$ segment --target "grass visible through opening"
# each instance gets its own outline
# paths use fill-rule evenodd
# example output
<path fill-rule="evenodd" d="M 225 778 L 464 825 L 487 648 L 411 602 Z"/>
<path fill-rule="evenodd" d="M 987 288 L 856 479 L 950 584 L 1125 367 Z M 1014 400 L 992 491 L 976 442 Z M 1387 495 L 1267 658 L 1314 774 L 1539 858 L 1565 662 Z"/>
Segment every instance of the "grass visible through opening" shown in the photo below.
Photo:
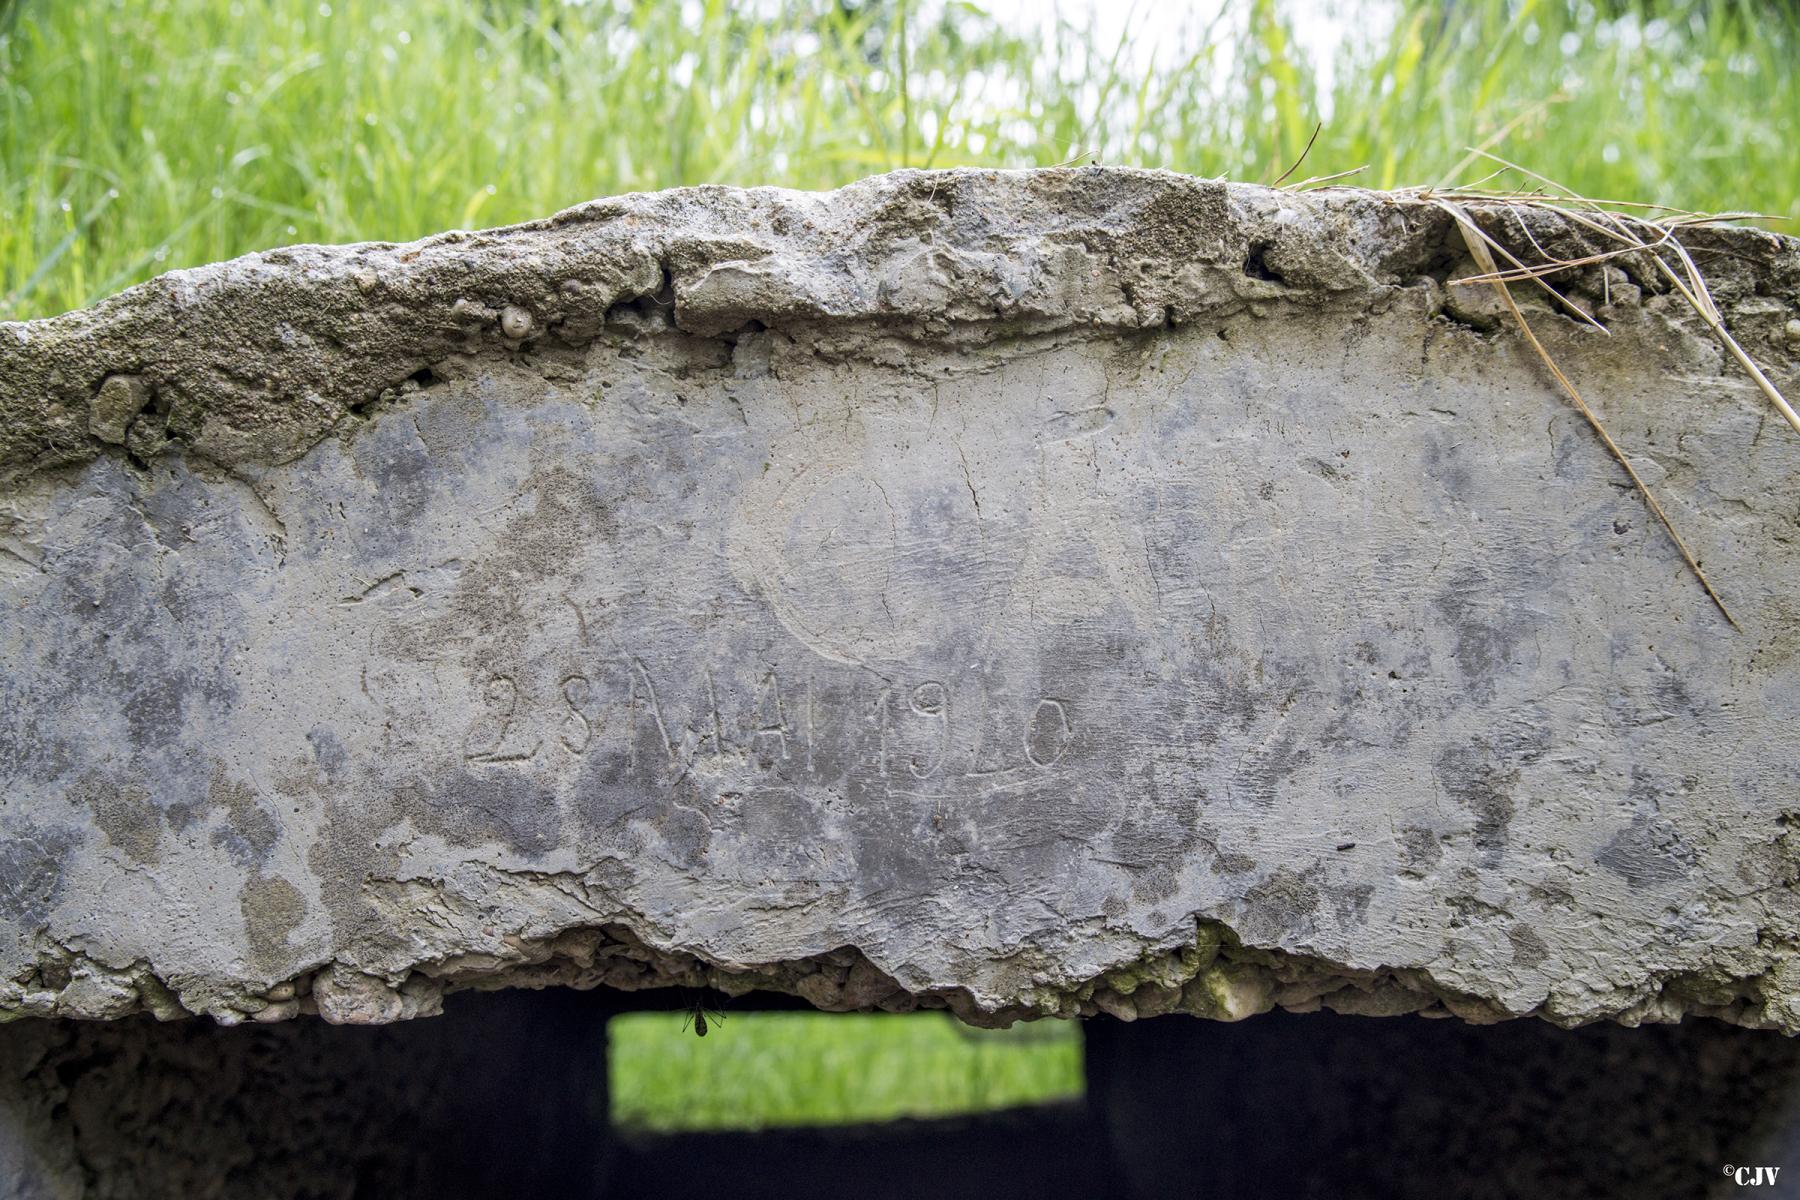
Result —
<path fill-rule="evenodd" d="M 1131 54 L 1075 17 L 1033 34 L 959 0 L 772 0 L 760 4 L 430 0 L 0 0 L 0 320 L 44 316 L 84 304 L 167 270 L 295 242 L 404 239 L 537 217 L 596 196 L 704 182 L 826 188 L 890 168 L 1107 162 L 1272 183 L 1311 144 L 1298 180 L 1361 168 L 1355 182 L 1382 189 L 1439 180 L 1469 145 L 1489 145 L 1589 195 L 1800 217 L 1800 145 L 1790 117 L 1800 109 L 1800 8 L 1745 0 L 1369 0 L 1327 77 L 1296 45 L 1295 27 L 1318 9 L 1269 0 L 1201 6 L 1180 37 L 1133 26 L 1156 53 Z"/>
<path fill-rule="evenodd" d="M 1085 1091 L 1080 1032 L 1073 1022 L 1043 1021 L 1004 1030 L 971 1030 L 943 1014 L 856 1014 L 735 1012 L 701 1039 L 684 1027 L 681 1013 L 630 1013 L 610 1021 L 609 1080 L 613 1121 L 623 1127 L 657 1131 L 738 1129 L 877 1121 L 900 1117 L 933 1117 L 984 1111 L 1078 1097 Z"/>

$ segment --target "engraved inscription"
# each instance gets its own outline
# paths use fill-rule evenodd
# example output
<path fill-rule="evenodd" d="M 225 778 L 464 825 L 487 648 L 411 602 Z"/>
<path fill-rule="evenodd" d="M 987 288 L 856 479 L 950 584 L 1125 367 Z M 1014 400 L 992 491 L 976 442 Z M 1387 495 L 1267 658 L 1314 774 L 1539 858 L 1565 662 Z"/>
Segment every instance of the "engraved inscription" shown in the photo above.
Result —
<path fill-rule="evenodd" d="M 532 759 L 540 747 L 538 742 L 525 740 L 528 736 L 517 730 L 515 718 L 519 705 L 519 690 L 516 682 L 511 676 L 495 675 L 488 680 L 484 693 L 487 711 L 475 724 L 465 745 L 465 759 L 476 762 L 523 762 Z"/>
<path fill-rule="evenodd" d="M 677 759 L 653 681 L 642 662 L 634 657 L 631 661 L 631 679 L 629 701 L 631 716 L 628 761 L 635 768 L 638 764 L 638 724 L 641 711 L 640 699 L 647 700 L 649 717 L 653 721 L 664 752 L 672 764 Z"/>
<path fill-rule="evenodd" d="M 1039 701 L 1027 726 L 1024 737 L 1025 753 L 1034 766 L 1047 769 L 1056 765 L 1066 754 L 1074 733 L 1067 706 L 1062 700 L 1045 698 Z"/>
<path fill-rule="evenodd" d="M 760 766 L 767 768 L 773 765 L 776 753 L 781 761 L 789 759 L 787 718 L 783 703 L 778 672 L 771 668 L 765 675 L 758 689 L 756 712 L 759 720 L 752 735 L 751 751 Z"/>
<path fill-rule="evenodd" d="M 577 674 L 564 679 L 559 689 L 567 707 L 564 730 L 561 735 L 562 744 L 572 753 L 578 754 L 585 750 L 593 737 L 593 726 L 584 711 L 591 701 L 591 684 L 585 676 Z"/>
<path fill-rule="evenodd" d="M 949 750 L 950 710 L 949 694 L 942 683 L 931 681 L 920 685 L 913 690 L 909 703 L 912 712 L 935 722 L 939 744 L 935 760 L 924 766 L 915 755 L 908 768 L 915 778 L 925 779 L 941 769 Z"/>
<path fill-rule="evenodd" d="M 822 680 L 810 674 L 791 684 L 773 664 L 745 674 L 705 667 L 683 687 L 679 679 L 658 680 L 644 660 L 633 655 L 546 677 L 539 696 L 516 675 L 490 675 L 481 692 L 481 710 L 466 738 L 464 756 L 469 762 L 505 765 L 580 760 L 596 754 L 622 757 L 627 770 L 650 778 L 742 770 L 823 781 L 865 769 L 894 786 L 1031 776 L 1060 767 L 1080 740 L 1070 700 L 1048 696 L 993 695 L 982 679 L 887 680 L 865 674 Z"/>

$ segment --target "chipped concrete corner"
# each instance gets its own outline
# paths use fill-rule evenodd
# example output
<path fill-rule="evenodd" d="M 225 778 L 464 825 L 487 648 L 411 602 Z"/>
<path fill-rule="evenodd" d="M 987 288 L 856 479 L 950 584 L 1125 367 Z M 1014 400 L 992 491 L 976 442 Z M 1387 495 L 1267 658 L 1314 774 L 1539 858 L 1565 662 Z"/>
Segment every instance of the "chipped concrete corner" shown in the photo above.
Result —
<path fill-rule="evenodd" d="M 1539 331 L 1659 492 L 1744 625 L 1725 624 L 1602 448 L 1478 286 L 1449 216 L 1425 203 L 1351 190 L 1293 194 L 1147 171 L 891 174 L 828 194 L 702 188 L 600 201 L 527 226 L 392 245 L 292 248 L 162 277 L 80 313 L 0 328 L 0 1013 L 385 1022 L 435 1012 L 446 989 L 552 985 L 775 987 L 828 1009 L 946 1007 L 977 1024 L 1098 1012 L 1239 1017 L 1272 1008 L 1640 1022 L 1698 1014 L 1800 1031 L 1800 765 L 1790 723 L 1800 707 L 1800 448 L 1685 305 L 1625 260 L 1558 279 L 1606 328 L 1535 308 Z M 1765 233 L 1715 228 L 1689 238 L 1734 332 L 1790 394 L 1799 380 L 1800 245 Z M 1585 231 L 1542 211 L 1478 213 L 1496 237 L 1580 252 Z"/>

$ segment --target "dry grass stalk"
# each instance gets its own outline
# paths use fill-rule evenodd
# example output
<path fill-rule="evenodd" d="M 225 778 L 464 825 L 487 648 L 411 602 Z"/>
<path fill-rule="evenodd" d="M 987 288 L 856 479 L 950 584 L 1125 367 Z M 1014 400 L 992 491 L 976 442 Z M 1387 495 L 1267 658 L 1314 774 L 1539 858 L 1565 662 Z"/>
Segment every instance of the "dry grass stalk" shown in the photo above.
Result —
<path fill-rule="evenodd" d="M 1448 213 L 1456 222 L 1472 257 L 1484 274 L 1476 277 L 1493 287 L 1536 353 L 1634 484 L 1648 506 L 1662 524 L 1689 567 L 1726 620 L 1736 629 L 1739 625 L 1656 498 L 1571 380 L 1565 375 L 1536 334 L 1512 296 L 1507 278 L 1511 273 L 1501 272 L 1494 258 L 1495 249 L 1523 270 L 1527 268 L 1477 226 L 1456 201 L 1436 196 L 1432 201 Z M 1544 283 L 1546 290 L 1577 312 L 1582 312 Z M 1540 275 L 1531 275 L 1538 283 L 1543 284 Z M 1562 269 L 1559 265 L 1544 270 Z"/>
<path fill-rule="evenodd" d="M 1496 170 L 1472 185 L 1403 189 L 1394 195 L 1435 204 L 1452 217 L 1481 273 L 1458 281 L 1459 285 L 1491 285 L 1541 360 L 1631 480 L 1713 602 L 1734 628 L 1740 627 L 1666 513 L 1609 432 L 1547 350 L 1512 297 L 1511 284 L 1528 281 L 1545 290 L 1566 312 L 1607 333 L 1591 314 L 1549 284 L 1547 276 L 1636 254 L 1651 261 L 1676 293 L 1682 297 L 1795 432 L 1800 434 L 1800 415 L 1731 334 L 1699 268 L 1677 234 L 1677 229 L 1732 220 L 1779 219 L 1751 212 L 1705 213 L 1643 202 L 1590 200 L 1542 175 L 1493 154 L 1486 149 L 1510 131 L 1511 125 L 1479 147 L 1470 149 L 1451 177 L 1481 158 L 1497 164 Z M 1527 208 L 1548 211 L 1615 244 L 1613 248 L 1563 259 L 1548 252 L 1537 240 L 1518 210 Z M 1522 234 L 1539 255 L 1539 262 L 1527 265 L 1478 225 L 1469 212 L 1475 208 L 1515 216 Z M 1532 190 L 1486 191 L 1481 187 L 1510 170 L 1540 184 Z M 1665 252 L 1678 260 L 1679 270 L 1664 257 Z M 1495 256 L 1511 265 L 1503 270 Z"/>
<path fill-rule="evenodd" d="M 1800 415 L 1731 335 L 1699 269 L 1674 233 L 1677 227 L 1740 219 L 1773 219 L 1761 214 L 1743 213 L 1705 214 L 1661 207 L 1628 205 L 1671 214 L 1657 221 L 1625 217 L 1602 203 L 1581 197 L 1544 176 L 1482 150 L 1480 156 L 1538 181 L 1555 192 L 1554 200 L 1540 200 L 1536 203 L 1621 245 L 1616 254 L 1645 253 L 1681 297 L 1686 300 L 1719 341 L 1796 433 L 1800 433 Z M 1666 245 L 1679 259 L 1683 269 L 1680 274 L 1656 251 Z M 1644 240 L 1633 226 L 1661 229 L 1661 235 L 1652 242 Z M 1558 270 L 1574 264 L 1550 261 L 1545 270 Z M 1521 198 L 1527 204 L 1536 198 Z M 1566 207 L 1571 202 L 1579 208 Z"/>

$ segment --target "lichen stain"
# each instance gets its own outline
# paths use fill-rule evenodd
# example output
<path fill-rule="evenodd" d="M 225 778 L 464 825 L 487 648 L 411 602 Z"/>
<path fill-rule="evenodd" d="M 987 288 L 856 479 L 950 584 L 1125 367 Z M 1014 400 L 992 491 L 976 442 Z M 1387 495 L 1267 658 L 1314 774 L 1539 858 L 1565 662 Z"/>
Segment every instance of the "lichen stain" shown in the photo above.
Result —
<path fill-rule="evenodd" d="M 1245 945 L 1266 945 L 1289 944 L 1311 936 L 1322 900 L 1321 889 L 1308 879 L 1316 867 L 1299 874 L 1288 867 L 1281 867 L 1246 892 L 1243 902 L 1243 915 L 1236 927 Z"/>
<path fill-rule="evenodd" d="M 1650 772 L 1634 767 L 1628 793 L 1635 810 L 1632 820 L 1597 852 L 1594 861 L 1623 877 L 1633 889 L 1660 883 L 1671 883 L 1687 877 L 1697 867 L 1698 853 L 1672 822 L 1660 812 L 1664 792 L 1691 792 L 1698 781 L 1692 778 L 1683 779 L 1675 788 L 1664 787 Z"/>
<path fill-rule="evenodd" d="M 1461 442 L 1447 442 L 1439 436 L 1429 436 L 1422 453 L 1424 470 L 1427 476 L 1441 484 L 1447 494 L 1458 502 L 1467 502 L 1471 496 L 1472 476 L 1468 459 L 1464 456 Z"/>
<path fill-rule="evenodd" d="M 0 842 L 0 913 L 22 928 L 35 928 L 45 923 L 61 895 L 65 883 L 62 865 L 78 839 L 73 831 L 59 827 L 29 826 Z"/>
<path fill-rule="evenodd" d="M 1326 889 L 1331 901 L 1333 912 L 1340 926 L 1361 925 L 1367 923 L 1367 915 L 1375 890 L 1372 884 L 1362 883 L 1350 885 L 1330 887 Z"/>
<path fill-rule="evenodd" d="M 120 851 L 133 863 L 142 866 L 156 866 L 162 861 L 163 818 L 148 789 L 140 784 L 111 779 L 94 770 L 83 774 L 69 790 L 68 801 L 87 809 L 93 814 L 95 824 L 110 846 Z"/>
<path fill-rule="evenodd" d="M 469 767 L 448 767 L 431 773 L 399 791 L 404 811 L 421 831 L 438 834 L 453 845 L 471 848 L 496 842 L 524 855 L 543 855 L 557 848 L 561 840 L 562 820 L 555 790 L 509 763 Z"/>
<path fill-rule="evenodd" d="M 316 786 L 309 761 L 302 759 L 294 765 L 287 787 L 305 786 L 320 798 L 323 813 L 318 836 L 306 855 L 311 878 L 318 880 L 321 901 L 332 928 L 331 940 L 335 945 L 364 944 L 380 946 L 397 942 L 390 914 L 380 911 L 365 892 L 364 882 L 373 877 L 398 873 L 399 856 L 383 839 L 399 822 L 402 803 L 390 781 L 383 781 L 371 771 L 354 785 L 327 793 Z"/>
<path fill-rule="evenodd" d="M 1405 878 L 1424 879 L 1435 871 L 1442 857 L 1442 843 L 1438 832 L 1424 826 L 1412 825 L 1401 829 L 1398 836 L 1401 864 L 1400 874 Z"/>
<path fill-rule="evenodd" d="M 383 629 L 378 646 L 384 655 L 399 661 L 440 661 L 446 646 L 475 646 L 475 655 L 510 631 L 533 626 L 527 605 L 564 603 L 554 581 L 565 578 L 577 580 L 608 572 L 604 559 L 630 540 L 621 529 L 612 505 L 593 481 L 562 467 L 538 467 L 526 480 L 519 498 L 532 497 L 532 507 L 509 518 L 494 536 L 491 546 L 457 576 L 447 611 L 441 617 L 412 624 L 395 621 Z M 497 673 L 471 658 L 471 677 Z M 623 478 L 633 468 L 620 464 L 614 473 Z"/>
<path fill-rule="evenodd" d="M 1526 969 L 1535 968 L 1549 957 L 1549 949 L 1541 937 L 1531 927 L 1521 924 L 1513 924 L 1506 932 L 1512 947 L 1512 959 L 1514 964 Z"/>
<path fill-rule="evenodd" d="M 1695 869 L 1697 854 L 1667 818 L 1640 813 L 1621 831 L 1606 843 L 1595 856 L 1598 863 L 1623 877 L 1632 888 L 1642 888 L 1653 884 L 1674 882 L 1684 878 Z"/>
<path fill-rule="evenodd" d="M 222 763 L 215 762 L 208 791 L 208 804 L 223 811 L 225 818 L 213 832 L 210 839 L 213 845 L 223 850 L 236 866 L 247 869 L 265 864 L 281 833 L 280 822 L 259 804 L 250 786 L 230 776 Z"/>
<path fill-rule="evenodd" d="M 1497 687 L 1496 677 L 1514 666 L 1519 647 L 1533 632 L 1534 618 L 1510 615 L 1522 610 L 1510 603 L 1506 586 L 1475 567 L 1461 569 L 1432 600 L 1454 631 L 1456 640 L 1453 656 L 1472 697 L 1479 701 L 1493 700 Z M 1539 580 L 1531 590 L 1544 591 L 1548 583 Z"/>
<path fill-rule="evenodd" d="M 1490 868 L 1499 865 L 1509 840 L 1509 826 L 1517 811 L 1511 792 L 1518 779 L 1518 771 L 1500 769 L 1491 751 L 1478 743 L 1449 746 L 1438 755 L 1435 764 L 1438 779 L 1453 798 L 1474 816 L 1474 842 L 1480 866 Z"/>
<path fill-rule="evenodd" d="M 290 955 L 288 940 L 304 921 L 307 909 L 306 899 L 289 880 L 280 876 L 257 873 L 245 882 L 239 891 L 239 903 L 251 952 L 252 966 L 262 973 L 280 974 L 288 964 Z"/>

